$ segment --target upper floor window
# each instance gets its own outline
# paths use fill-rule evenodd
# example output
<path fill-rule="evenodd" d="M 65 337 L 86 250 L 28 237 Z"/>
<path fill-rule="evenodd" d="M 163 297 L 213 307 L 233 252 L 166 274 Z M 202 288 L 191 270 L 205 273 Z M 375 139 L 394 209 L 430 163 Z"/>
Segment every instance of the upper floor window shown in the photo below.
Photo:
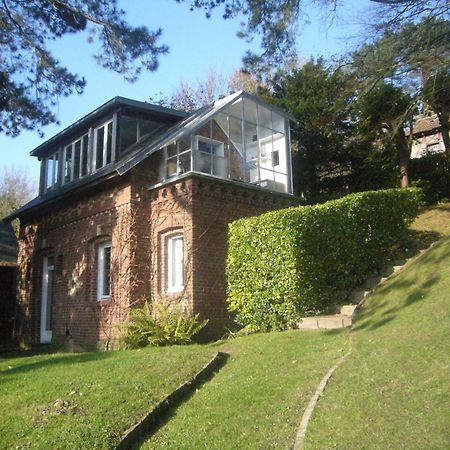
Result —
<path fill-rule="evenodd" d="M 88 173 L 88 134 L 86 134 L 64 147 L 63 158 L 64 162 L 63 177 L 63 183 L 68 183 L 84 176 Z"/>
<path fill-rule="evenodd" d="M 241 97 L 212 115 L 208 121 L 197 128 L 193 133 L 193 170 L 223 178 L 227 178 L 252 183 L 273 190 L 283 192 L 291 192 L 290 173 L 290 163 L 289 126 L 288 119 L 268 107 L 246 98 Z"/>
<path fill-rule="evenodd" d="M 110 121 L 94 129 L 94 146 L 93 171 L 97 170 L 109 164 L 114 161 L 115 155 L 113 155 L 113 123 L 114 122 Z"/>
<path fill-rule="evenodd" d="M 98 301 L 109 299 L 111 294 L 111 250 L 112 248 L 111 241 L 107 241 L 99 244 L 98 249 L 98 258 L 97 281 L 97 299 Z"/>
<path fill-rule="evenodd" d="M 439 142 L 435 142 L 435 143 L 428 144 L 426 148 L 426 151 L 430 153 L 438 153 L 441 151 L 441 147 Z"/>
<path fill-rule="evenodd" d="M 122 152 L 137 142 L 145 136 L 155 132 L 163 127 L 163 123 L 147 119 L 122 115 L 120 118 L 120 151 Z"/>
<path fill-rule="evenodd" d="M 46 158 L 45 163 L 45 187 L 47 191 L 52 188 L 56 185 L 58 181 L 59 167 L 59 153 L 57 152 L 52 155 Z"/>
<path fill-rule="evenodd" d="M 165 172 L 162 177 L 165 179 L 191 171 L 191 154 L 190 141 L 188 138 L 184 137 L 175 142 L 172 143 L 165 148 Z"/>
<path fill-rule="evenodd" d="M 196 169 L 203 173 L 207 173 L 225 178 L 227 177 L 227 167 L 228 169 L 227 161 L 224 154 L 224 142 L 219 141 L 206 136 L 196 135 L 194 138 L 194 147 L 198 152 L 196 156 Z"/>

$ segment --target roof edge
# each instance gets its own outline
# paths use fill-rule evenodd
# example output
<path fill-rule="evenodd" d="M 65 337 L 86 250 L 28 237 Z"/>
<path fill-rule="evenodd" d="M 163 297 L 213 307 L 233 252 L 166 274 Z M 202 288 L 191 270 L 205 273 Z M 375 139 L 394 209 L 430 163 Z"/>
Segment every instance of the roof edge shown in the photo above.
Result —
<path fill-rule="evenodd" d="M 190 115 L 187 112 L 173 109 L 162 106 L 140 101 L 119 96 L 115 96 L 92 111 L 82 117 L 47 140 L 34 149 L 30 151 L 30 156 L 40 156 L 44 149 L 49 145 L 77 128 L 92 119 L 96 116 L 105 112 L 110 108 L 122 106 L 128 106 L 143 109 L 152 112 L 174 116 L 182 119 Z"/>

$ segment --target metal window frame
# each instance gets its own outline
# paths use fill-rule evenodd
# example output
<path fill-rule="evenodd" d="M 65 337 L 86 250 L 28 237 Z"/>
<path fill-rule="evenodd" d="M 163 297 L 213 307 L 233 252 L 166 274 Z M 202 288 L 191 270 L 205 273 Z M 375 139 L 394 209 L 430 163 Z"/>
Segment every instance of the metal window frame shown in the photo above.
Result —
<path fill-rule="evenodd" d="M 104 293 L 105 281 L 104 276 L 105 260 L 104 256 L 106 248 L 110 248 L 110 258 L 112 259 L 112 241 L 104 241 L 98 245 L 97 252 L 98 263 L 97 266 L 97 301 L 104 301 L 110 299 L 111 295 L 112 286 L 111 279 L 112 279 L 111 262 L 110 263 L 110 274 L 109 272 L 110 281 L 109 285 L 110 287 L 109 292 L 106 296 Z"/>
<path fill-rule="evenodd" d="M 166 237 L 167 265 L 167 286 L 166 293 L 175 293 L 183 291 L 185 287 L 185 283 L 184 264 L 185 257 L 184 253 L 185 249 L 184 241 L 184 237 L 183 233 L 176 233 Z M 181 261 L 174 261 L 177 241 L 181 241 Z M 178 274 L 179 270 L 181 277 L 181 284 L 177 284 Z M 174 262 L 176 264 L 176 268 L 174 271 Z"/>

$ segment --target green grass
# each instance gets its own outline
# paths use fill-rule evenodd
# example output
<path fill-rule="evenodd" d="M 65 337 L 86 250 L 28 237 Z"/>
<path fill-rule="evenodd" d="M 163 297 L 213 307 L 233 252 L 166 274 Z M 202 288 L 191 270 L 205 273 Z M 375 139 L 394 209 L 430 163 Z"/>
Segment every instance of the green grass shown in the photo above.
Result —
<path fill-rule="evenodd" d="M 449 435 L 450 385 L 448 379 L 449 351 L 450 238 L 444 238 L 377 290 L 368 300 L 352 331 L 294 331 L 251 335 L 203 346 L 171 347 L 104 353 L 39 355 L 0 359 L 0 447 L 53 449 L 106 448 L 113 446 L 124 432 L 165 395 L 194 373 L 219 349 L 231 354 L 225 366 L 172 414 L 168 421 L 152 436 L 141 444 L 141 448 L 200 449 L 279 449 L 291 447 L 304 410 L 322 377 L 341 355 L 348 350 L 351 335 L 353 351 L 342 366 L 337 370 L 318 405 L 307 433 L 307 448 L 318 449 L 409 448 L 450 448 Z M 429 239 L 431 233 L 450 234 L 450 206 L 445 205 L 423 212 L 412 228 L 425 233 L 415 235 Z M 66 400 L 68 412 L 61 414 L 52 406 L 57 399 Z"/>
<path fill-rule="evenodd" d="M 446 236 L 450 235 L 450 203 L 445 203 L 447 204 L 442 204 L 432 207 L 426 209 L 422 211 L 418 218 L 416 219 L 411 228 L 414 230 L 430 232 L 436 232 Z"/>
<path fill-rule="evenodd" d="M 381 448 L 449 448 L 449 404 L 448 400 L 449 328 L 449 239 L 439 243 L 376 291 L 369 299 L 352 332 L 353 353 L 336 373 L 319 404 L 307 433 L 307 447 L 312 449 L 335 448 L 346 449 Z M 348 348 L 349 332 L 292 332 L 255 335 L 231 341 L 226 348 L 233 358 L 211 382 L 206 385 L 188 402 L 176 410 L 168 422 L 142 445 L 142 449 L 180 448 L 184 449 L 291 448 L 305 407 L 321 379 L 339 356 Z M 429 241 L 430 233 L 447 233 L 449 205 L 423 212 L 412 228 L 419 232 L 413 237 Z"/>
<path fill-rule="evenodd" d="M 130 351 L 75 354 L 61 353 L 0 359 L 0 448 L 67 449 L 84 449 L 109 448 L 116 443 L 123 433 L 166 395 L 200 369 L 214 355 L 214 349 L 195 345 L 186 347 L 152 348 Z M 53 405 L 58 398 L 67 402 L 64 414 Z"/>
<path fill-rule="evenodd" d="M 234 339 L 220 346 L 221 350 L 227 351 L 231 356 L 226 364 L 214 378 L 200 389 L 191 399 L 176 410 L 166 425 L 141 446 L 146 449 L 158 448 L 179 449 L 217 449 L 288 448 L 292 443 L 301 416 L 323 375 L 347 349 L 348 331 L 332 332 L 294 331 L 250 335 Z"/>
<path fill-rule="evenodd" d="M 449 375 L 450 357 L 450 237 L 446 237 L 408 266 L 399 274 L 370 296 L 352 332 L 353 352 L 338 370 L 315 411 L 307 434 L 306 449 L 326 449 L 330 448 L 347 449 L 450 449 L 450 379 Z M 414 225 L 416 229 L 441 232 L 448 235 L 450 231 L 449 207 L 431 210 L 424 213 Z"/>

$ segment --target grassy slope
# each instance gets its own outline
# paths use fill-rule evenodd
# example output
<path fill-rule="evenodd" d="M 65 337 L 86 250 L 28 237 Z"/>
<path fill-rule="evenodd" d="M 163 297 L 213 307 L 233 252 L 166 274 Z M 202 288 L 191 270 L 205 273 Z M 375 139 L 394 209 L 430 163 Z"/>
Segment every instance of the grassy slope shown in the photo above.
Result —
<path fill-rule="evenodd" d="M 298 426 L 299 418 L 306 407 L 312 394 L 326 371 L 347 349 L 348 331 L 334 333 L 297 331 L 253 335 L 234 339 L 221 345 L 221 349 L 230 353 L 230 359 L 217 375 L 187 402 L 177 409 L 170 421 L 145 443 L 141 448 L 219 449 L 286 448 L 290 446 Z"/>
<path fill-rule="evenodd" d="M 432 231 L 437 232 L 445 236 L 450 235 L 450 203 L 449 203 L 436 206 L 423 211 L 412 225 L 412 229 L 416 230 L 425 231 Z"/>
<path fill-rule="evenodd" d="M 122 433 L 168 393 L 201 368 L 214 353 L 214 349 L 200 346 L 155 348 L 132 351 L 101 353 L 39 355 L 26 357 L 0 358 L 0 448 L 38 448 L 43 449 L 108 448 L 115 443 Z M 68 413 L 60 414 L 52 405 L 58 398 L 68 402 Z"/>
<path fill-rule="evenodd" d="M 318 405 L 307 433 L 307 448 L 316 449 L 336 448 L 343 449 L 377 448 L 382 449 L 439 449 L 450 448 L 450 383 L 449 379 L 450 303 L 450 209 L 448 205 L 423 213 L 412 227 L 419 230 L 438 231 L 447 236 L 442 239 L 431 249 L 405 268 L 403 272 L 388 282 L 369 298 L 352 332 L 353 353 L 336 373 Z"/>
<path fill-rule="evenodd" d="M 0 447 L 24 447 L 29 443 L 34 448 L 105 448 L 115 443 L 122 432 L 168 392 L 198 370 L 219 348 L 232 354 L 227 364 L 216 376 L 175 412 L 171 420 L 144 444 L 144 448 L 222 449 L 247 448 L 287 448 L 291 446 L 303 411 L 319 381 L 334 362 L 347 349 L 349 332 L 291 332 L 260 334 L 206 346 L 175 347 L 134 351 L 90 354 L 62 354 L 0 359 Z M 307 435 L 309 448 L 441 448 L 448 443 L 445 438 L 449 386 L 443 370 L 448 362 L 448 307 L 444 300 L 450 289 L 448 253 L 450 244 L 448 240 L 439 244 L 383 287 L 370 299 L 353 331 L 353 354 L 337 372 L 319 405 Z M 450 210 L 449 205 L 423 213 L 415 225 L 416 229 L 450 233 Z M 69 413 L 58 415 L 52 405 L 58 397 L 69 402 Z"/>
<path fill-rule="evenodd" d="M 371 298 L 353 333 L 354 349 L 345 373 L 347 362 L 337 372 L 320 406 L 308 436 L 309 448 L 432 448 L 445 448 L 446 414 L 443 397 L 446 393 L 446 380 L 443 369 L 448 358 L 445 345 L 448 341 L 448 333 L 442 320 L 449 310 L 442 293 L 449 288 L 445 273 L 448 269 L 448 241 L 441 243 L 402 273 L 390 281 Z M 188 449 L 283 448 L 291 447 L 303 411 L 319 381 L 348 344 L 348 333 L 292 332 L 251 336 L 231 341 L 226 347 L 233 357 L 216 377 L 199 391 L 191 400 L 176 411 L 168 423 L 142 445 L 143 449 L 178 448 Z M 450 233 L 449 205 L 422 213 L 413 227 L 417 230 Z M 334 404 L 326 403 L 330 391 L 336 398 Z M 327 354 L 321 353 L 321 348 L 327 349 Z"/>

